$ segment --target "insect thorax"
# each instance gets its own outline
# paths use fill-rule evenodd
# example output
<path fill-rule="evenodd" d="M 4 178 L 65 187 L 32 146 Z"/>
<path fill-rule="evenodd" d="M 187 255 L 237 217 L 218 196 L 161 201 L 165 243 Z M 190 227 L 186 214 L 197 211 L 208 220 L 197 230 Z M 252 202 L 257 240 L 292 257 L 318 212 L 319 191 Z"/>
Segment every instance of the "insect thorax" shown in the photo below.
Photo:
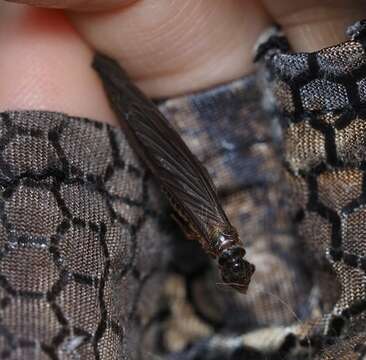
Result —
<path fill-rule="evenodd" d="M 240 244 L 240 240 L 237 232 L 233 226 L 227 226 L 222 228 L 218 226 L 211 231 L 210 238 L 211 245 L 215 250 L 217 254 L 221 254 L 225 250 L 237 245 Z"/>

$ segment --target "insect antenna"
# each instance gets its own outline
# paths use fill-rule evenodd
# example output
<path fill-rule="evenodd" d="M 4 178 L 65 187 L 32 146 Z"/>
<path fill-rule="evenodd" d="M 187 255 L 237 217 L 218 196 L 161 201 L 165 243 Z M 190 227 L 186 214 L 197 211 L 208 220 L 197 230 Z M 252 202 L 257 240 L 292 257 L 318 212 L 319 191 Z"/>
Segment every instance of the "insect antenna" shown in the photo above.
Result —
<path fill-rule="evenodd" d="M 274 298 L 280 302 L 289 312 L 293 317 L 296 322 L 295 325 L 301 325 L 303 322 L 296 313 L 293 307 L 287 302 L 278 295 L 265 289 L 256 282 L 254 278 L 251 281 L 250 287 L 254 287 L 259 293 L 261 296 L 261 294 L 270 296 Z M 220 287 L 224 287 L 224 288 L 228 287 L 230 288 L 232 286 L 243 287 L 242 285 L 235 283 L 228 283 L 218 282 L 215 284 Z M 309 348 L 311 347 L 311 340 L 309 336 L 305 334 L 305 339 Z M 311 360 L 311 355 L 309 351 L 308 358 L 310 360 Z"/>
<path fill-rule="evenodd" d="M 253 278 L 251 283 L 251 287 L 252 286 L 258 290 L 261 295 L 261 293 L 267 295 L 268 295 L 278 300 L 289 312 L 292 315 L 296 322 L 295 325 L 300 325 L 304 322 L 297 316 L 296 312 L 292 306 L 278 295 L 265 289 L 256 282 L 254 278 Z M 305 334 L 305 339 L 309 348 L 311 347 L 311 340 L 309 336 Z M 310 353 L 309 351 L 309 359 L 311 360 Z"/>

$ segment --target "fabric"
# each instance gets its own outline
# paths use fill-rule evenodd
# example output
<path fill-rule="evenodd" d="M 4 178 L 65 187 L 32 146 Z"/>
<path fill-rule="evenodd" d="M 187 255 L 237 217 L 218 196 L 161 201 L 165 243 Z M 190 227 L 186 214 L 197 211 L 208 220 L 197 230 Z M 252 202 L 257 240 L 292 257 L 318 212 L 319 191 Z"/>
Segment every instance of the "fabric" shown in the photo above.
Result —
<path fill-rule="evenodd" d="M 319 359 L 361 360 L 366 356 L 365 301 L 365 199 L 364 118 L 366 64 L 363 22 L 350 27 L 348 42 L 310 54 L 292 54 L 284 37 L 276 31 L 270 31 L 257 48 L 257 59 L 263 68 L 259 73 L 200 93 L 162 101 L 157 104 L 211 174 L 226 212 L 238 230 L 248 252 L 248 260 L 255 264 L 257 269 L 246 296 L 221 286 L 217 269 L 196 242 L 186 240 L 170 217 L 170 210 L 157 185 L 130 149 L 122 131 L 90 120 L 44 111 L 13 111 L 0 113 L 0 350 L 0 359 L 165 359 L 169 360 L 300 359 Z"/>
<path fill-rule="evenodd" d="M 158 302 L 159 287 L 164 259 L 161 255 L 167 239 L 159 224 L 161 202 L 148 177 L 128 146 L 121 131 L 99 123 L 55 113 L 30 111 L 0 113 L 1 144 L 0 167 L 1 250 L 0 256 L 0 359 L 134 359 L 149 317 L 153 314 L 153 306 Z"/>
<path fill-rule="evenodd" d="M 280 120 L 283 136 L 284 165 L 289 185 L 292 214 L 299 238 L 303 241 L 309 261 L 313 260 L 314 268 L 325 269 L 339 285 L 340 293 L 333 297 L 334 304 L 330 310 L 322 312 L 322 317 L 309 332 L 309 338 L 316 336 L 323 342 L 327 340 L 336 343 L 328 348 L 323 344 L 324 351 L 316 358 L 323 359 L 364 359 L 365 353 L 366 332 L 364 319 L 366 310 L 365 273 L 366 269 L 365 208 L 365 124 L 366 38 L 364 22 L 359 22 L 348 29 L 349 41 L 314 53 L 292 54 L 285 50 L 286 46 L 276 46 L 285 42 L 281 34 L 271 34 L 265 42 L 258 47 L 258 57 L 264 66 L 264 85 L 272 95 L 272 103 L 268 105 Z M 322 294 L 329 291 L 329 281 L 323 281 L 321 276 L 314 279 Z"/>

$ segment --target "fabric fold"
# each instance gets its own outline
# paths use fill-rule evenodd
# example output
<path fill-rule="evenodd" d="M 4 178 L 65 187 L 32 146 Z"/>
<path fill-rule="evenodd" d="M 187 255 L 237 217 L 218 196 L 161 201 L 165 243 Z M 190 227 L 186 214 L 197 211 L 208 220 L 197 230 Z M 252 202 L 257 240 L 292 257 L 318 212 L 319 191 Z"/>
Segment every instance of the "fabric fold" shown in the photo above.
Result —
<path fill-rule="evenodd" d="M 308 259 L 313 259 L 315 268 L 328 268 L 329 275 L 333 274 L 333 282 L 339 281 L 341 292 L 332 294 L 334 305 L 329 311 L 322 310 L 323 317 L 310 332 L 309 336 L 320 337 L 323 342 L 324 353 L 320 352 L 319 359 L 360 359 L 362 355 L 362 345 L 366 340 L 364 321 L 366 307 L 365 278 L 365 218 L 365 151 L 366 59 L 364 22 L 359 22 L 348 29 L 349 41 L 311 53 L 292 54 L 279 45 L 286 41 L 279 33 L 269 33 L 264 43 L 257 47 L 261 50 L 257 57 L 262 64 L 262 83 L 270 96 L 264 100 L 282 126 L 284 162 L 291 191 L 289 197 L 292 204 L 294 219 L 299 236 L 306 246 Z M 318 279 L 321 293 L 329 293 L 329 280 L 321 283 L 321 275 Z M 325 346 L 330 342 L 336 344 L 331 347 Z"/>

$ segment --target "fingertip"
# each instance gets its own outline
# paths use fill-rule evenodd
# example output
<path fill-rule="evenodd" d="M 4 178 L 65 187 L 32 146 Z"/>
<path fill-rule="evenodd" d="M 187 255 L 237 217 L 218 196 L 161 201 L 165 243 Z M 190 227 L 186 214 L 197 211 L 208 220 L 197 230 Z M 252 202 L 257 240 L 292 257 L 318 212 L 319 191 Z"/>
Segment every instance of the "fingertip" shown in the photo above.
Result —
<path fill-rule="evenodd" d="M 0 110 L 47 110 L 64 112 L 76 116 L 93 118 L 100 121 L 115 124 L 114 116 L 104 95 L 101 83 L 90 66 L 92 59 L 93 53 L 80 38 L 61 12 L 51 10 L 37 9 L 20 5 L 10 5 L 6 4 L 0 6 L 1 13 L 0 32 L 0 80 Z"/>
<path fill-rule="evenodd" d="M 190 0 L 184 1 L 160 0 L 158 1 L 138 1 L 131 6 L 124 8 L 120 11 L 88 14 L 72 12 L 68 14 L 78 30 L 96 48 L 119 61 L 130 77 L 147 95 L 153 98 L 163 98 L 195 92 L 237 79 L 254 71 L 251 50 L 258 36 L 272 22 L 259 1 L 255 0 Z"/>
<path fill-rule="evenodd" d="M 335 0 L 331 2 L 331 7 L 329 0 L 310 0 L 305 2 L 293 0 L 280 0 L 275 3 L 269 0 L 263 0 L 269 12 L 277 23 L 281 26 L 289 41 L 293 50 L 297 52 L 310 52 L 317 51 L 323 48 L 331 46 L 346 40 L 345 30 L 348 25 L 360 19 L 361 15 L 366 12 L 366 3 L 361 0 L 354 1 L 351 6 L 349 0 Z"/>

